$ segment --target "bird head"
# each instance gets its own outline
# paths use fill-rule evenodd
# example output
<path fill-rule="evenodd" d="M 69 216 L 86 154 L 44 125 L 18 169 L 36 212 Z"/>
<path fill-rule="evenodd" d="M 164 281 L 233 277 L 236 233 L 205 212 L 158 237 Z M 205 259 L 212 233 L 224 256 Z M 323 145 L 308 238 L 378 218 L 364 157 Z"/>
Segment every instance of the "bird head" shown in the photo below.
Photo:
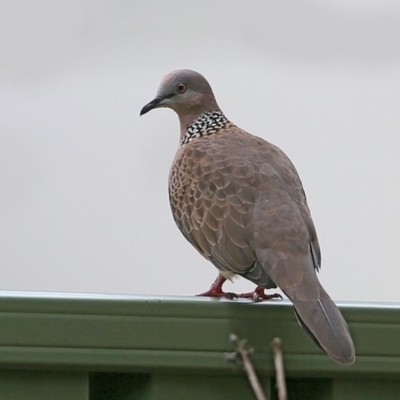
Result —
<path fill-rule="evenodd" d="M 165 107 L 173 110 L 177 113 L 181 123 L 181 129 L 185 130 L 190 123 L 203 113 L 209 111 L 215 111 L 220 110 L 210 86 L 206 79 L 200 73 L 187 69 L 183 69 L 174 71 L 166 75 L 162 80 L 157 93 L 156 97 L 142 108 L 140 115 L 145 114 L 151 110 L 157 108 L 161 108 Z"/>

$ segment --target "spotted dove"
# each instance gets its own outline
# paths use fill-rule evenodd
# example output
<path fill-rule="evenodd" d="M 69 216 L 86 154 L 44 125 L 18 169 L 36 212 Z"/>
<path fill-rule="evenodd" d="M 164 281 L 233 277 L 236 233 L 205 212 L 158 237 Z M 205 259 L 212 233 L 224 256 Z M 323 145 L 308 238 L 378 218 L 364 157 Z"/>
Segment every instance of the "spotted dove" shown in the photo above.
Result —
<path fill-rule="evenodd" d="M 298 173 L 289 158 L 276 146 L 239 128 L 227 119 L 219 107 L 209 84 L 203 76 L 192 70 L 176 70 L 163 78 L 156 97 L 141 109 L 141 116 L 154 108 L 167 107 L 176 111 L 180 121 L 180 144 L 170 171 L 169 184 L 169 197 L 174 220 L 186 239 L 208 260 L 216 266 L 220 274 L 209 291 L 203 295 L 229 296 L 221 290 L 224 280 L 237 274 L 257 284 L 255 296 L 262 295 L 264 289 L 279 287 L 291 301 L 300 324 L 320 348 L 339 364 L 348 365 L 355 362 L 354 345 L 347 325 L 338 308 L 319 282 L 316 272 L 320 268 L 321 256 L 316 232 Z"/>

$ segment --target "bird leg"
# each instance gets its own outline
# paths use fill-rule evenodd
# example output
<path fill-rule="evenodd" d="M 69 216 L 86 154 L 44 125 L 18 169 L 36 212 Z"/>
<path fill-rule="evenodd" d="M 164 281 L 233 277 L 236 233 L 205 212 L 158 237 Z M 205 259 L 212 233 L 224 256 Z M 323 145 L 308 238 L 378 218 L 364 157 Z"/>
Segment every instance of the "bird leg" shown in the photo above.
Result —
<path fill-rule="evenodd" d="M 197 296 L 207 297 L 222 298 L 222 297 L 230 299 L 234 299 L 238 297 L 235 293 L 229 292 L 225 292 L 221 289 L 223 285 L 226 280 L 222 275 L 218 275 L 217 277 L 210 287 L 207 291 L 199 294 Z"/>
<path fill-rule="evenodd" d="M 277 293 L 270 294 L 266 294 L 264 288 L 260 286 L 257 286 L 253 292 L 242 293 L 236 296 L 239 298 L 245 298 L 252 299 L 256 302 L 259 302 L 265 300 L 269 300 L 274 298 L 278 298 L 282 299 L 281 295 Z"/>

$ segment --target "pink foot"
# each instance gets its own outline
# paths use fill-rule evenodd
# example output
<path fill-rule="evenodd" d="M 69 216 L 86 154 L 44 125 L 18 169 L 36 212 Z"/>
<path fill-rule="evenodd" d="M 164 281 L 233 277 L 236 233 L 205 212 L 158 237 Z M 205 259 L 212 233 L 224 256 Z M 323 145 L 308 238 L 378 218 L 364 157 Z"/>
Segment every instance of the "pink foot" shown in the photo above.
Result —
<path fill-rule="evenodd" d="M 243 293 L 236 296 L 239 298 L 246 298 L 254 300 L 255 302 L 259 302 L 265 300 L 269 300 L 274 298 L 278 298 L 282 299 L 281 295 L 277 293 L 271 294 L 267 294 L 265 293 L 265 289 L 263 287 L 257 286 L 255 290 L 252 292 Z"/>
<path fill-rule="evenodd" d="M 226 280 L 223 276 L 219 275 L 218 276 L 213 283 L 209 289 L 205 292 L 201 293 L 195 296 L 209 297 L 218 298 L 222 298 L 235 299 L 238 297 L 235 293 L 229 292 L 225 292 L 221 289 L 223 285 Z"/>

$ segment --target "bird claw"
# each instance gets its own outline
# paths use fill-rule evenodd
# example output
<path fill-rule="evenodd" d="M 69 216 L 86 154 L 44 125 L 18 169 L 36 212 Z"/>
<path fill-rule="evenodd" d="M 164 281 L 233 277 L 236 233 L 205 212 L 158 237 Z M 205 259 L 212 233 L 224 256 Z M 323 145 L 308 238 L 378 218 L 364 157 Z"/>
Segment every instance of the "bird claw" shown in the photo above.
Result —
<path fill-rule="evenodd" d="M 231 300 L 237 299 L 238 297 L 239 296 L 235 293 L 231 292 L 223 292 L 223 297 L 227 298 Z"/>
<path fill-rule="evenodd" d="M 205 297 L 220 298 L 226 298 L 230 300 L 233 300 L 238 298 L 238 296 L 236 293 L 230 292 L 216 291 L 218 290 L 216 290 L 211 289 L 207 291 L 196 295 L 197 296 Z"/>
<path fill-rule="evenodd" d="M 283 299 L 283 297 L 279 294 L 278 293 L 268 294 L 265 293 L 265 289 L 259 286 L 252 292 L 242 293 L 238 295 L 238 298 L 246 298 L 251 299 L 255 302 L 260 302 L 264 300 L 270 300 L 274 298 L 278 298 Z"/>
<path fill-rule="evenodd" d="M 227 279 L 220 275 L 219 274 L 209 289 L 205 292 L 201 293 L 195 296 L 209 297 L 218 298 L 226 298 L 231 300 L 239 298 L 237 294 L 232 292 L 224 292 L 222 289 L 223 284 L 226 280 Z"/>

